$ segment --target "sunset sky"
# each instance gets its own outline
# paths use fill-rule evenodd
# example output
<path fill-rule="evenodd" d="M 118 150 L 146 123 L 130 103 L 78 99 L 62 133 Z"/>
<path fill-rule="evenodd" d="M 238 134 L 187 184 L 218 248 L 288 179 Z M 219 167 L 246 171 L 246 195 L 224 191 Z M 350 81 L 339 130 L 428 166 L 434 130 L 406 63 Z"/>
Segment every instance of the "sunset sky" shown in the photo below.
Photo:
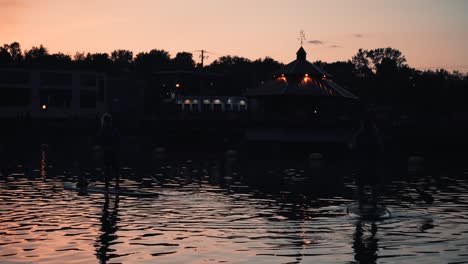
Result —
<path fill-rule="evenodd" d="M 222 55 L 236 55 L 254 59 L 268 56 L 285 63 L 295 59 L 295 52 L 300 45 L 298 38 L 300 29 L 305 31 L 307 40 L 304 45 L 310 61 L 321 60 L 329 62 L 350 59 L 359 48 L 370 49 L 384 47 L 391 47 L 401 50 L 406 57 L 409 65 L 418 68 L 443 68 L 468 72 L 468 0 L 362 0 L 358 1 L 338 0 L 282 0 L 128 0 L 0 0 L 0 44 L 18 41 L 24 50 L 43 43 L 52 53 L 61 52 L 73 55 L 76 51 L 93 52 L 110 52 L 115 49 L 127 49 L 135 52 L 148 51 L 154 48 L 168 50 L 173 57 L 179 51 L 193 52 L 195 59 L 199 60 L 197 50 L 204 49 L 210 51 L 208 63 Z"/>

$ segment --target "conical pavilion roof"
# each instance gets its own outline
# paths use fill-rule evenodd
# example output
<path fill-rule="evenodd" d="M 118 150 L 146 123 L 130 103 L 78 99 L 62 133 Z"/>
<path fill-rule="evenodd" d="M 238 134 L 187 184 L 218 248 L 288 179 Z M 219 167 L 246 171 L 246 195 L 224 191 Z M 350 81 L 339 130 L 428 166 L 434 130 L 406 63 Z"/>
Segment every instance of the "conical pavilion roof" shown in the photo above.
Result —
<path fill-rule="evenodd" d="M 262 84 L 259 88 L 250 90 L 245 95 L 250 96 L 275 95 L 287 94 L 291 94 L 317 96 L 329 96 L 342 97 L 350 99 L 357 99 L 357 97 L 339 85 L 334 82 L 332 76 L 318 66 L 311 63 L 306 59 L 307 52 L 301 46 L 297 53 L 297 59 L 286 65 L 280 70 L 274 73 L 272 79 Z"/>

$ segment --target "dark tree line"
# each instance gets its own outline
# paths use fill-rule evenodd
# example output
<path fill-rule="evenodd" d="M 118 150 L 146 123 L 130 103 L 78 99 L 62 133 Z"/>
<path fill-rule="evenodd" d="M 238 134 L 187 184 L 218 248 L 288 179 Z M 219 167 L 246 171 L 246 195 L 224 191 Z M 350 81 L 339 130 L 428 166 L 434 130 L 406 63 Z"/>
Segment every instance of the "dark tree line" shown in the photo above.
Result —
<path fill-rule="evenodd" d="M 445 113 L 457 111 L 468 111 L 468 105 L 464 102 L 468 96 L 468 76 L 459 72 L 449 72 L 443 69 L 432 71 L 422 71 L 409 67 L 404 56 L 399 50 L 389 48 L 381 48 L 370 50 L 359 50 L 350 60 L 331 63 L 316 62 L 328 72 L 333 75 L 337 83 L 341 84 L 369 104 L 390 108 L 395 112 Z M 283 65 L 270 57 L 253 61 L 246 58 L 235 56 L 224 56 L 219 58 L 203 68 L 195 63 L 192 52 L 178 52 L 174 58 L 167 51 L 155 49 L 134 55 L 132 51 L 126 50 L 116 50 L 110 53 L 77 53 L 72 57 L 62 53 L 51 54 L 43 45 L 22 51 L 19 43 L 15 43 L 0 45 L 0 67 L 32 67 L 70 69 L 79 69 L 101 71 L 111 74 L 131 73 L 142 78 L 146 78 L 159 71 L 175 70 L 192 71 L 197 70 L 222 74 L 228 84 L 222 93 L 239 94 L 245 91 L 259 86 L 262 82 L 272 77 L 271 73 L 279 69 Z"/>
<path fill-rule="evenodd" d="M 200 65 L 195 63 L 192 53 L 186 52 L 179 52 L 173 57 L 165 50 L 154 49 L 147 52 L 141 52 L 135 55 L 132 51 L 126 50 L 115 50 L 110 53 L 82 53 L 78 52 L 72 57 L 62 53 L 50 54 L 48 50 L 43 46 L 33 47 L 29 50 L 22 51 L 19 43 L 15 42 L 10 44 L 4 44 L 0 49 L 0 67 L 4 66 L 15 67 L 31 67 L 90 70 L 105 72 L 109 74 L 116 74 L 129 73 L 144 79 L 150 79 L 152 74 L 162 71 L 169 71 L 173 70 L 184 71 L 200 71 L 217 73 L 222 75 L 226 80 L 226 84 L 223 88 L 222 94 L 239 94 L 251 88 L 257 87 L 262 81 L 269 77 L 271 73 L 281 67 L 280 63 L 270 58 L 259 59 L 254 61 L 240 57 L 223 56 L 216 60 L 211 64 L 202 69 Z"/>
<path fill-rule="evenodd" d="M 464 102 L 468 96 L 468 75 L 455 71 L 451 73 L 443 69 L 432 71 L 423 71 L 412 68 L 406 64 L 406 59 L 400 51 L 392 48 L 380 48 L 372 50 L 364 50 L 360 49 L 352 59 L 345 62 L 326 63 L 318 62 L 325 70 L 333 75 L 336 81 L 347 88 L 369 104 L 390 109 L 397 114 L 411 113 L 429 116 L 442 115 L 454 112 L 467 111 L 468 107 Z"/>

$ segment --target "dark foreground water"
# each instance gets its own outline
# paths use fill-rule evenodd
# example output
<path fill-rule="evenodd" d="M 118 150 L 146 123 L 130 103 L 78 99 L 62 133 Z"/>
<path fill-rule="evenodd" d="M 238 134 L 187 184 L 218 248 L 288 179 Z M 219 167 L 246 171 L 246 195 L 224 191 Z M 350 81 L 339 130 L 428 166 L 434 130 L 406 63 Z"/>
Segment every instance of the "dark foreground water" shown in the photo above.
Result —
<path fill-rule="evenodd" d="M 245 165 L 235 153 L 216 153 L 194 152 L 185 155 L 156 153 L 155 159 L 136 158 L 141 162 L 127 162 L 121 170 L 123 188 L 160 193 L 159 197 L 139 197 L 96 194 L 81 195 L 74 191 L 64 190 L 63 182 L 76 180 L 77 174 L 86 174 L 92 185 L 102 186 L 102 172 L 91 162 L 77 162 L 86 159 L 85 154 L 67 154 L 51 147 L 39 148 L 17 159 L 9 157 L 9 177 L 0 176 L 0 263 L 425 263 L 468 263 L 468 167 L 450 168 L 443 165 L 423 169 L 420 159 L 405 175 L 391 175 L 383 168 L 376 170 L 387 178 L 372 182 L 376 189 L 357 180 L 359 172 L 345 160 L 327 163 L 310 160 L 305 162 L 253 161 Z M 346 208 L 362 198 L 370 199 L 373 188 L 378 192 L 378 202 L 390 210 L 391 216 L 383 219 L 361 219 L 348 215 Z"/>

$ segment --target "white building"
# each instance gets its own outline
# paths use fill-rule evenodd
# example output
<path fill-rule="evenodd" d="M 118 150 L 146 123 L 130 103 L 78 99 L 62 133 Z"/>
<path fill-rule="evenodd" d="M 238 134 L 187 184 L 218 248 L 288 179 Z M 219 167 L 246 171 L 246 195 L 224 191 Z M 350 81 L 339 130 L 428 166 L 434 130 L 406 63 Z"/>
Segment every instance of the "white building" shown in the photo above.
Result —
<path fill-rule="evenodd" d="M 0 118 L 18 118 L 28 116 L 32 118 L 69 118 L 73 117 L 84 118 L 88 117 L 93 118 L 106 110 L 107 77 L 103 73 L 79 71 L 23 69 L 17 69 L 5 68 L 0 70 Z"/>

